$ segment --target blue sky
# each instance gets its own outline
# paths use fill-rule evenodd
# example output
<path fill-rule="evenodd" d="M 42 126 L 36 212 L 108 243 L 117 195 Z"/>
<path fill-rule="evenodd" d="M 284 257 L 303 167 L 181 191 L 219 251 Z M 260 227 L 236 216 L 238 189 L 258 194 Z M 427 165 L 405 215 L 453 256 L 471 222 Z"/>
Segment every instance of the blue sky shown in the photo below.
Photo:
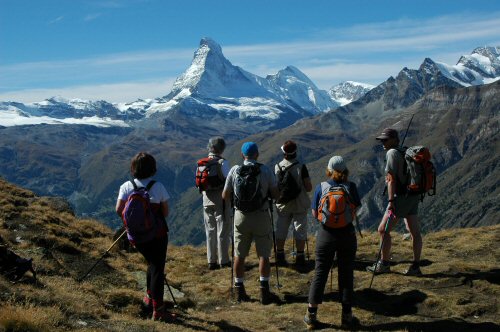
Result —
<path fill-rule="evenodd" d="M 425 57 L 454 65 L 462 54 L 469 54 L 476 46 L 500 46 L 500 1 L 486 0 L 351 1 L 259 0 L 185 0 L 181 1 L 147 0 L 0 0 L 0 101 L 39 101 L 56 95 L 68 98 L 102 99 L 114 102 L 159 97 L 168 94 L 174 81 L 189 65 L 201 38 L 209 36 L 220 44 L 226 57 L 234 64 L 260 76 L 271 75 L 290 64 L 298 67 L 322 89 L 328 89 L 342 81 L 351 80 L 377 85 L 404 67 L 417 68 Z"/>

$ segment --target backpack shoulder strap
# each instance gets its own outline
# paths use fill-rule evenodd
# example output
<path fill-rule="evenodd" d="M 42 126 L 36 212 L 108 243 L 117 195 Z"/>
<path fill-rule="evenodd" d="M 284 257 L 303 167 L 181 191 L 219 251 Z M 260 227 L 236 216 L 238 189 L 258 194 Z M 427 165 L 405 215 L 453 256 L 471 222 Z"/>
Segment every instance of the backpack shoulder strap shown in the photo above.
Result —
<path fill-rule="evenodd" d="M 331 185 L 327 182 L 321 182 L 321 187 L 322 195 L 323 195 L 327 192 L 328 192 L 331 187 Z"/>
<path fill-rule="evenodd" d="M 134 179 L 130 181 L 132 184 L 135 191 L 139 190 L 138 189 L 138 188 L 137 184 L 136 184 Z"/>
<path fill-rule="evenodd" d="M 288 166 L 280 166 L 280 170 L 284 172 L 288 171 L 290 169 L 294 166 L 299 164 L 299 162 L 297 161 L 295 162 L 294 162 Z"/>
<path fill-rule="evenodd" d="M 151 189 L 156 182 L 155 180 L 152 180 L 147 184 L 146 189 L 148 191 Z"/>

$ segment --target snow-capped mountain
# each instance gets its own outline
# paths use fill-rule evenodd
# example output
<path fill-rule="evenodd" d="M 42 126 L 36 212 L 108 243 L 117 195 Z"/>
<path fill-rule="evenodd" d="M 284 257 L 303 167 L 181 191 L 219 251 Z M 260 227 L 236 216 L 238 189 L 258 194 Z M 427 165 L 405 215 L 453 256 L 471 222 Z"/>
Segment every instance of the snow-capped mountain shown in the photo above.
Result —
<path fill-rule="evenodd" d="M 429 91 L 438 87 L 444 87 L 458 88 L 491 83 L 500 79 L 500 59 L 499 55 L 500 47 L 481 47 L 474 50 L 471 55 L 466 55 L 462 56 L 456 65 L 452 66 L 442 63 L 436 62 L 429 58 L 425 58 L 423 62 L 418 69 L 403 68 L 395 78 L 391 76 L 387 80 L 368 92 L 355 103 L 359 106 L 371 103 L 382 103 L 383 107 L 382 109 L 375 107 L 373 114 L 366 115 L 379 119 L 384 111 L 387 117 L 394 115 L 386 111 L 396 110 L 402 107 L 407 107 L 411 105 Z"/>
<path fill-rule="evenodd" d="M 347 82 L 342 82 L 335 86 L 330 89 L 328 93 L 331 98 L 342 106 L 358 99 L 364 95 L 376 86 L 373 85 L 351 81 L 345 81 Z"/>
<path fill-rule="evenodd" d="M 46 117 L 58 119 L 81 119 L 93 117 L 124 121 L 133 126 L 131 121 L 151 117 L 165 116 L 169 117 L 172 112 L 186 116 L 205 118 L 217 117 L 255 121 L 260 120 L 271 121 L 276 128 L 293 123 L 297 119 L 333 109 L 340 105 L 329 97 L 326 91 L 321 90 L 303 73 L 297 68 L 290 66 L 280 71 L 275 75 L 270 75 L 265 78 L 252 74 L 233 64 L 224 57 L 221 46 L 209 38 L 203 38 L 188 69 L 176 80 L 170 93 L 162 98 L 144 100 L 140 99 L 132 103 L 119 103 L 113 104 L 103 101 L 65 100 L 61 98 L 52 98 L 39 103 L 25 104 L 10 102 L 0 103 L 0 111 L 3 115 L 0 119 L 0 125 L 43 123 L 60 123 L 56 121 L 47 121 Z M 8 116 L 12 121 L 5 121 Z"/>
<path fill-rule="evenodd" d="M 329 92 L 319 89 L 305 74 L 295 67 L 289 66 L 272 75 L 262 78 L 234 65 L 223 55 L 221 46 L 209 38 L 203 38 L 195 53 L 191 64 L 183 74 L 177 78 L 170 93 L 163 97 L 144 100 L 140 99 L 131 103 L 111 103 L 104 101 L 89 101 L 78 99 L 68 100 L 56 97 L 37 103 L 0 102 L 0 126 L 8 126 L 47 123 L 73 123 L 106 126 L 134 126 L 136 120 L 163 117 L 175 122 L 177 116 L 217 121 L 231 119 L 240 121 L 239 126 L 252 122 L 256 128 L 264 123 L 266 128 L 279 128 L 290 124 L 303 117 L 318 114 L 358 100 L 362 103 L 371 102 L 383 96 L 385 105 L 390 109 L 409 105 L 430 89 L 443 85 L 453 87 L 485 84 L 500 79 L 500 47 L 478 47 L 469 55 L 462 56 L 456 65 L 452 66 L 426 58 L 418 70 L 403 68 L 396 78 L 391 77 L 385 82 L 375 88 L 367 84 L 348 81 L 331 88 Z"/>
<path fill-rule="evenodd" d="M 464 86 L 478 85 L 491 83 L 499 79 L 500 79 L 500 47 L 478 47 L 469 55 L 463 55 L 455 66 L 450 66 L 444 63 L 437 63 L 438 67 L 445 76 Z"/>
<path fill-rule="evenodd" d="M 115 126 L 127 126 L 124 121 L 130 119 L 137 119 L 143 116 L 138 113 L 134 113 L 128 114 L 119 110 L 112 104 L 105 101 L 91 101 L 79 99 L 74 99 L 70 100 L 59 97 L 52 97 L 52 98 L 39 102 L 25 104 L 14 102 L 0 102 L 0 126 L 6 126 L 44 124 L 85 124 L 102 127 Z"/>
<path fill-rule="evenodd" d="M 302 108 L 314 114 L 315 113 L 326 111 L 340 105 L 331 99 L 326 91 L 318 89 L 314 83 L 302 72 L 297 68 L 293 66 L 289 66 L 284 69 L 279 71 L 276 75 L 268 75 L 266 78 L 271 84 L 275 91 L 285 99 L 293 102 Z"/>
<path fill-rule="evenodd" d="M 262 118 L 269 120 L 279 120 L 285 118 L 296 118 L 315 114 L 335 108 L 339 105 L 330 99 L 326 91 L 318 89 L 312 81 L 297 68 L 290 66 L 280 71 L 275 75 L 270 75 L 265 78 L 260 77 L 231 64 L 223 55 L 221 47 L 216 42 L 209 38 L 202 38 L 189 68 L 175 81 L 171 93 L 163 98 L 164 102 L 153 106 L 148 109 L 148 115 L 161 112 L 167 112 L 172 109 L 177 109 L 184 113 L 190 113 L 205 117 L 213 113 L 246 119 Z"/>

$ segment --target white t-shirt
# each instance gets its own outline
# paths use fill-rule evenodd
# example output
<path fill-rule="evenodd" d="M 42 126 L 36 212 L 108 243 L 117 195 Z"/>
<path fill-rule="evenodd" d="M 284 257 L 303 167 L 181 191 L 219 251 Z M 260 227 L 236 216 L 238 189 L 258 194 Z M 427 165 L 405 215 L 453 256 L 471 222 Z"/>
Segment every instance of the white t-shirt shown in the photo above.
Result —
<path fill-rule="evenodd" d="M 159 203 L 167 201 L 170 197 L 170 196 L 163 184 L 159 182 L 155 182 L 154 184 L 148 192 L 150 196 L 150 203 Z M 126 201 L 134 189 L 133 185 L 129 180 L 121 185 L 119 190 L 118 199 L 121 200 Z M 141 187 L 146 187 L 152 179 L 151 177 L 144 179 L 134 179 L 134 180 L 139 189 Z"/>

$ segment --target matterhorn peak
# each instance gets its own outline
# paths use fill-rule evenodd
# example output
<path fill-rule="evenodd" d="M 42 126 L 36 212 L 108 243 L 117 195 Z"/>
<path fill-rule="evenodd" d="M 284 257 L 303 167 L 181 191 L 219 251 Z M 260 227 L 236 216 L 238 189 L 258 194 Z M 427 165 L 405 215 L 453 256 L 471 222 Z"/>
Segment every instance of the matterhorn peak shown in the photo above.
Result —
<path fill-rule="evenodd" d="M 220 45 L 215 41 L 209 37 L 203 37 L 200 41 L 199 48 L 207 48 L 215 52 L 222 54 L 222 49 Z"/>
<path fill-rule="evenodd" d="M 232 67 L 231 63 L 223 56 L 221 46 L 212 39 L 208 37 L 203 37 L 200 42 L 198 48 L 195 52 L 191 65 L 182 75 L 178 77 L 173 86 L 171 94 L 176 95 L 182 92 L 184 96 L 187 93 L 192 93 L 199 89 L 200 82 L 208 75 L 215 79 L 219 74 L 224 72 L 226 67 Z M 207 72 L 212 72 L 212 74 L 207 74 Z"/>

